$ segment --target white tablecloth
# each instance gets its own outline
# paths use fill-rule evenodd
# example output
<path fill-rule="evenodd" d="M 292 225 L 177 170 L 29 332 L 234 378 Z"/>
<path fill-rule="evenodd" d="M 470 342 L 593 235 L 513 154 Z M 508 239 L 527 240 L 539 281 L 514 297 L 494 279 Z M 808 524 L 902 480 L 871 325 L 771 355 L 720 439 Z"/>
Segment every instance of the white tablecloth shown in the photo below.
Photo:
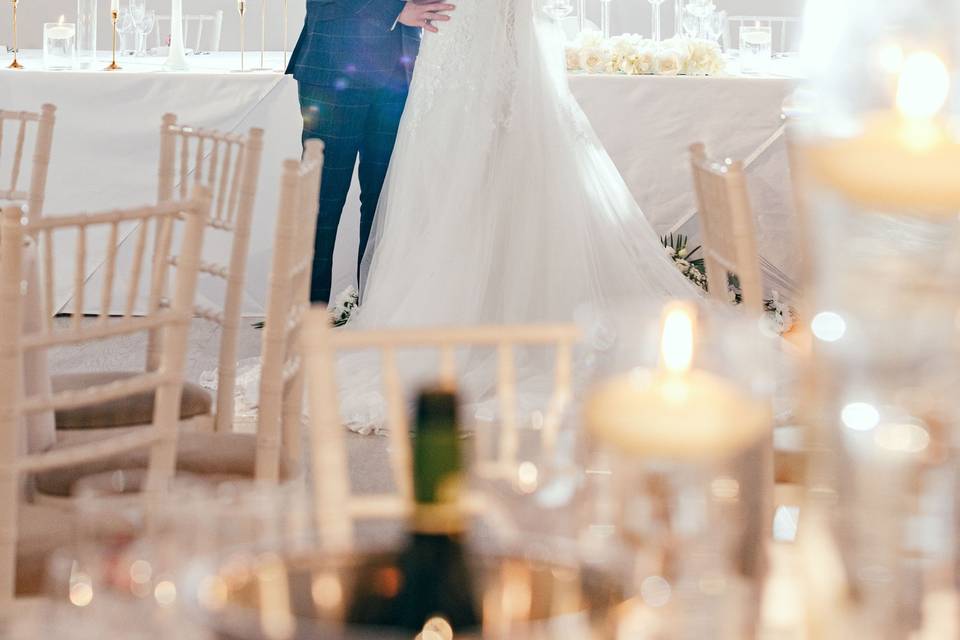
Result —
<path fill-rule="evenodd" d="M 168 112 L 177 114 L 181 123 L 233 132 L 243 132 L 254 126 L 265 128 L 264 153 L 254 219 L 244 312 L 251 315 L 263 315 L 282 160 L 300 157 L 301 122 L 295 80 L 277 73 L 230 73 L 239 66 L 239 54 L 229 53 L 190 57 L 191 71 L 183 73 L 160 73 L 162 58 L 120 58 L 123 69 L 115 72 L 44 72 L 37 52 L 23 52 L 24 71 L 0 70 L 0 108 L 16 110 L 38 110 L 42 102 L 54 103 L 58 108 L 45 210 L 50 215 L 154 203 L 156 194 L 160 117 Z M 61 309 L 71 310 L 73 260 L 67 247 L 57 260 L 57 302 Z M 104 257 L 97 238 L 90 238 L 87 266 L 88 282 L 86 297 L 94 305 L 100 301 L 98 272 Z M 201 284 L 200 293 L 218 302 L 222 297 L 215 283 Z M 208 257 L 226 258 L 227 245 L 205 248 Z M 268 65 L 277 69 L 282 65 L 281 54 L 268 54 Z M 133 239 L 127 235 L 119 253 L 120 265 Z M 248 67 L 259 61 L 259 55 L 248 54 Z"/>

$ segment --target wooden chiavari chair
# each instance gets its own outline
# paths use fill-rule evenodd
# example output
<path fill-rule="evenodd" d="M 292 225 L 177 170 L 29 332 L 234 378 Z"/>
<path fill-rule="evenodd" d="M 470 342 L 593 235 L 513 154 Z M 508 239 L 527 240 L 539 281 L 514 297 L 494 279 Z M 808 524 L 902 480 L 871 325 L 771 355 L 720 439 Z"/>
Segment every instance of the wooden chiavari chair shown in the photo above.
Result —
<path fill-rule="evenodd" d="M 256 478 L 273 482 L 279 479 L 281 455 L 288 462 L 300 462 L 301 417 L 303 413 L 304 372 L 299 348 L 301 327 L 304 316 L 310 305 L 309 293 L 320 182 L 323 163 L 323 143 L 318 140 L 306 140 L 302 161 L 289 160 L 284 163 L 281 193 L 275 233 L 266 320 L 262 336 L 257 437 Z"/>
<path fill-rule="evenodd" d="M 7 111 L 0 110 L 0 202 L 27 202 L 27 215 L 33 221 L 43 216 L 47 177 L 54 134 L 56 106 L 49 104 L 43 104 L 40 113 Z M 32 123 L 36 123 L 32 146 L 33 152 L 29 159 L 30 167 L 29 177 L 24 175 L 24 153 Z M 4 155 L 4 133 L 12 129 L 16 130 L 12 145 L 12 157 L 9 161 L 9 168 L 5 168 Z"/>
<path fill-rule="evenodd" d="M 201 283 L 209 277 L 225 284 L 222 309 L 195 304 L 195 315 L 220 326 L 221 332 L 218 360 L 218 389 L 215 401 L 199 385 L 185 384 L 180 420 L 199 430 L 232 432 L 234 416 L 234 395 L 237 364 L 237 339 L 240 325 L 251 224 L 261 161 L 263 130 L 254 128 L 246 135 L 228 134 L 178 125 L 176 116 L 167 113 L 162 120 L 157 200 L 161 203 L 184 198 L 191 188 L 199 185 L 208 188 L 211 194 L 211 211 L 208 222 L 208 234 L 230 234 L 232 238 L 230 255 L 227 263 L 203 260 L 200 264 Z M 82 414 L 61 412 L 57 415 L 58 429 L 84 430 L 142 425 L 143 411 L 120 413 L 130 408 L 109 405 L 90 409 Z M 83 387 L 91 378 L 122 377 L 124 372 L 55 376 L 54 387 L 65 389 Z M 158 332 L 152 332 L 148 345 L 148 364 L 155 368 L 161 348 Z M 170 267 L 175 265 L 182 256 L 171 256 Z"/>
<path fill-rule="evenodd" d="M 759 316 L 764 312 L 763 292 L 755 225 L 742 163 L 735 161 L 712 162 L 708 159 L 703 143 L 691 146 L 691 163 L 698 202 L 708 283 L 711 296 L 723 303 L 729 303 L 728 280 L 729 274 L 737 274 L 742 294 L 742 304 L 749 313 Z M 776 481 L 781 484 L 798 484 L 802 482 L 804 455 L 797 440 L 794 427 L 778 428 L 773 433 L 774 458 L 771 464 Z"/>
<path fill-rule="evenodd" d="M 285 162 L 279 203 L 267 319 L 262 340 L 262 369 L 260 383 L 260 405 L 257 434 L 186 432 L 182 434 L 178 469 L 213 481 L 244 478 L 276 482 L 293 477 L 299 468 L 303 383 L 298 346 L 300 326 L 305 311 L 309 306 L 309 283 L 314 245 L 313 241 L 323 160 L 323 144 L 319 141 L 307 141 L 302 161 L 290 160 Z M 94 467 L 77 467 L 37 477 L 37 488 L 46 500 L 56 502 L 69 495 L 70 487 L 81 478 L 113 469 L 131 470 L 142 466 L 142 459 L 118 457 Z M 64 442 L 84 440 L 105 430 L 74 434 L 70 429 L 59 432 Z M 137 489 L 137 480 L 135 475 L 128 480 L 132 489 Z"/>
<path fill-rule="evenodd" d="M 553 392 L 547 405 L 540 436 L 541 448 L 549 451 L 555 444 L 562 415 L 572 396 L 573 347 L 579 339 L 579 329 L 573 325 L 490 326 L 458 328 L 421 328 L 356 331 L 331 329 L 327 309 L 317 307 L 308 312 L 303 335 L 303 355 L 307 368 L 311 450 L 318 529 L 324 543 L 337 548 L 349 548 L 353 542 L 353 525 L 357 520 L 402 517 L 412 508 L 411 451 L 407 407 L 398 359 L 398 350 L 420 349 L 439 352 L 439 380 L 453 382 L 457 377 L 456 353 L 459 348 L 492 347 L 497 355 L 496 388 L 500 411 L 499 437 L 494 460 L 483 466 L 496 468 L 483 473 L 489 477 L 506 477 L 516 472 L 519 437 L 515 354 L 518 347 L 553 347 L 556 354 Z M 337 357 L 341 352 L 371 349 L 380 352 L 386 410 L 390 428 L 389 456 L 395 491 L 391 493 L 353 495 L 350 488 L 344 427 L 341 419 L 336 367 Z M 468 495 L 466 499 L 468 510 L 485 509 L 482 496 Z"/>
<path fill-rule="evenodd" d="M 691 161 L 698 204 L 707 277 L 710 295 L 721 302 L 729 302 L 729 276 L 737 275 L 742 295 L 742 305 L 747 311 L 758 315 L 763 312 L 762 281 L 757 250 L 755 224 L 746 185 L 746 178 L 742 163 L 734 161 L 713 162 L 708 160 L 703 143 L 691 146 Z"/>
<path fill-rule="evenodd" d="M 32 543 L 43 537 L 53 546 L 57 535 L 69 534 L 69 530 L 49 507 L 24 504 L 22 477 L 138 451 L 145 453 L 146 483 L 145 501 L 163 491 L 174 472 L 178 442 L 178 412 L 186 358 L 187 338 L 199 266 L 199 255 L 209 203 L 207 192 L 199 188 L 191 199 L 135 209 L 43 218 L 24 223 L 21 207 L 4 207 L 0 237 L 0 297 L 5 319 L 0 328 L 0 375 L 6 381 L 0 387 L 0 533 L 0 613 L 12 604 L 18 575 L 18 554 L 24 562 L 20 576 L 29 570 L 43 572 L 43 556 L 54 548 L 37 549 L 35 543 L 25 556 L 18 553 L 18 538 Z M 21 382 L 24 353 L 117 338 L 153 330 L 166 334 L 159 367 L 127 378 L 72 391 L 27 395 Z M 144 241 L 138 242 L 134 265 L 141 270 L 148 259 L 150 308 L 145 316 L 135 318 L 129 311 L 139 292 L 140 277 L 133 279 L 125 293 L 129 312 L 120 318 L 108 315 L 114 288 L 104 290 L 100 317 L 92 322 L 83 322 L 84 262 L 89 231 L 98 226 L 109 227 L 113 237 L 120 226 L 137 222 L 143 230 L 152 226 L 161 237 L 151 257 Z M 154 395 L 154 410 L 150 426 L 68 446 L 57 446 L 45 451 L 23 454 L 23 418 L 31 414 L 110 401 L 145 393 Z M 50 316 L 42 328 L 25 336 L 21 330 L 25 293 L 22 283 L 24 243 L 29 238 L 41 237 L 47 309 L 52 308 L 54 264 L 57 242 L 69 241 L 71 235 L 75 238 L 77 292 L 75 302 L 78 312 L 68 324 L 58 323 Z M 159 305 L 165 263 L 174 250 L 173 220 L 183 218 L 186 226 L 178 247 L 185 257 L 179 262 L 170 304 L 166 308 Z M 107 270 L 111 278 L 117 264 L 108 260 Z M 25 576 L 21 584 L 39 581 Z M 44 529 L 31 531 L 33 525 Z"/>

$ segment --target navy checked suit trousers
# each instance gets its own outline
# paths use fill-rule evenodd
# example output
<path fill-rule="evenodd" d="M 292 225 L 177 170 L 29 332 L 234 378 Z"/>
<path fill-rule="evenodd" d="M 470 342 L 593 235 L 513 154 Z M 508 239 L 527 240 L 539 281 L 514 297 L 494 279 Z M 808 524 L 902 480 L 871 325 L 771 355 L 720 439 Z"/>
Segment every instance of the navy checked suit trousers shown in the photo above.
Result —
<path fill-rule="evenodd" d="M 359 155 L 358 176 L 361 190 L 360 259 L 364 254 L 395 141 L 407 93 L 393 89 L 344 89 L 317 87 L 300 84 L 300 98 L 304 120 L 304 138 L 319 138 L 325 142 L 325 158 L 322 177 L 310 299 L 315 302 L 326 302 L 330 300 L 334 247 L 341 215 L 351 183 L 356 161 Z"/>

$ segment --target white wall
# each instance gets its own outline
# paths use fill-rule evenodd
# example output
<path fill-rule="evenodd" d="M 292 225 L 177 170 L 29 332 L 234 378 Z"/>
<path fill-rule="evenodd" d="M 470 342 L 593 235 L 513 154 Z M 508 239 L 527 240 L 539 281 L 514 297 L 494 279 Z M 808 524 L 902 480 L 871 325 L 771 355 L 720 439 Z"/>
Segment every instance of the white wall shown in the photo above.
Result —
<path fill-rule="evenodd" d="M 20 5 L 20 48 L 40 48 L 43 22 L 56 21 L 62 13 L 68 21 L 74 21 L 76 14 L 76 0 L 21 0 Z M 611 5 L 612 32 L 636 32 L 648 34 L 650 27 L 650 6 L 647 0 L 612 0 Z M 209 13 L 222 8 L 225 14 L 222 48 L 228 50 L 239 49 L 239 18 L 236 12 L 236 4 L 231 0 L 183 0 L 185 13 Z M 799 15 L 804 0 L 716 0 L 719 6 L 731 14 L 750 15 Z M 262 0 L 268 3 L 267 49 L 278 50 L 282 47 L 282 0 Z M 246 29 L 248 49 L 259 48 L 261 0 L 249 0 Z M 289 47 L 293 46 L 301 28 L 304 11 L 304 0 L 289 0 Z M 98 40 L 102 50 L 109 41 L 110 26 L 108 14 L 109 0 L 99 0 L 99 8 L 102 15 Z M 7 44 L 11 43 L 10 28 L 10 8 L 8 2 L 0 2 L 0 42 Z M 664 31 L 669 34 L 673 32 L 673 1 L 667 0 L 663 5 Z M 169 2 L 162 0 L 147 0 L 148 6 L 164 14 L 169 14 Z M 588 0 L 588 17 L 599 23 L 599 0 Z M 476 2 L 481 0 L 460 0 L 466 2 Z"/>

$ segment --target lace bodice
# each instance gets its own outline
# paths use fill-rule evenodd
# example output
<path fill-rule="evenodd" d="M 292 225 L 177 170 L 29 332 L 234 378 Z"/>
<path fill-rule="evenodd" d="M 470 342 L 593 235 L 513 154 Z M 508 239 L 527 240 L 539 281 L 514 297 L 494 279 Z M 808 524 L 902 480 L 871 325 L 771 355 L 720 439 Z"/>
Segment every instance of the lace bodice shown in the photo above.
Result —
<path fill-rule="evenodd" d="M 407 110 L 410 128 L 418 128 L 430 116 L 438 93 L 447 92 L 461 99 L 465 112 L 489 114 L 473 121 L 478 126 L 485 124 L 494 129 L 509 126 L 520 61 L 520 49 L 533 41 L 531 10 L 519 11 L 517 6 L 530 7 L 525 0 L 468 0 L 458 4 L 449 21 L 439 25 L 440 33 L 425 33 L 417 62 Z"/>

